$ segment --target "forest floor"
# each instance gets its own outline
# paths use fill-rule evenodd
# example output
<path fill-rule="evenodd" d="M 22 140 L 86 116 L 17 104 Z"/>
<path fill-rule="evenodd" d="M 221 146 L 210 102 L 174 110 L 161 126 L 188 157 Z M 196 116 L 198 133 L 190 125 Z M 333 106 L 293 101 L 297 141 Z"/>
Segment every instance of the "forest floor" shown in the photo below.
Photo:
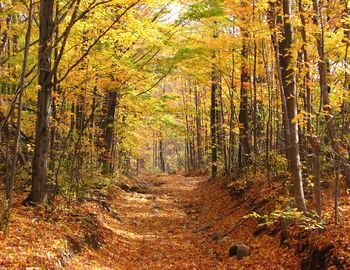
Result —
<path fill-rule="evenodd" d="M 145 188 L 142 193 L 132 192 L 120 192 L 113 201 L 112 207 L 120 214 L 121 221 L 110 221 L 108 216 L 101 215 L 99 218 L 105 226 L 101 232 L 105 241 L 101 248 L 96 251 L 88 249 L 74 257 L 68 269 L 133 269 L 137 270 L 166 269 L 262 269 L 299 269 L 299 259 L 286 250 L 280 249 L 278 240 L 272 237 L 266 236 L 256 239 L 252 238 L 252 233 L 256 228 L 256 222 L 241 220 L 247 210 L 240 206 L 232 196 L 219 185 L 209 183 L 205 177 L 185 177 L 181 175 L 150 177 L 142 180 Z M 252 249 L 252 255 L 239 261 L 232 257 L 228 256 L 229 247 L 236 242 L 248 244 Z"/>
<path fill-rule="evenodd" d="M 243 219 L 243 216 L 256 211 L 272 211 L 274 206 L 273 202 L 282 186 L 270 185 L 260 185 L 239 196 L 233 196 L 227 188 L 227 182 L 223 181 L 210 182 L 206 177 L 185 177 L 181 175 L 147 176 L 134 180 L 126 180 L 127 186 L 113 185 L 108 188 L 105 198 L 98 195 L 82 202 L 76 203 L 73 207 L 33 208 L 21 206 L 19 202 L 15 205 L 10 226 L 10 233 L 6 238 L 0 235 L 0 270 L 11 269 L 25 269 L 30 266 L 36 269 L 86 269 L 159 270 L 172 269 L 176 270 L 237 269 L 300 269 L 301 255 L 291 244 L 281 248 L 279 232 L 271 233 L 260 231 L 255 218 Z M 228 250 L 233 243 L 243 243 L 251 247 L 251 255 L 240 260 L 228 256 Z M 306 244 L 304 251 L 311 251 L 318 258 L 326 256 Z M 343 233 L 342 240 L 348 242 L 349 235 L 338 229 L 337 234 L 331 237 L 340 238 L 339 233 Z M 330 235 L 325 234 L 323 238 L 328 244 Z M 298 242 L 303 240 L 296 239 L 298 234 L 294 231 L 294 240 Z M 134 190 L 129 188 L 136 185 Z"/>

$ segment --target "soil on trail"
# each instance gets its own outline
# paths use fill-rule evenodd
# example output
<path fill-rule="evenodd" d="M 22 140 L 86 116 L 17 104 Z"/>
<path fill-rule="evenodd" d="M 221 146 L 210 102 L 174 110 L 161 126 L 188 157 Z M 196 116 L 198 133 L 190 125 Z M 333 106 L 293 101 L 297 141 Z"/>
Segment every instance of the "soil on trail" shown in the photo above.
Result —
<path fill-rule="evenodd" d="M 205 178 L 176 176 L 163 176 L 147 180 L 147 189 L 145 193 L 129 192 L 123 192 L 113 203 L 116 210 L 120 215 L 122 221 L 110 223 L 103 232 L 109 235 L 105 238 L 108 242 L 103 244 L 100 250 L 80 254 L 74 258 L 71 264 L 71 269 L 80 269 L 84 264 L 87 270 L 96 267 L 116 269 L 224 269 L 224 265 L 228 266 L 223 257 L 227 257 L 227 251 L 223 249 L 220 253 L 217 248 L 211 248 L 209 244 L 212 240 L 207 237 L 206 233 L 213 224 L 203 222 L 202 215 L 205 208 L 203 199 L 193 192 L 198 188 L 199 183 L 205 180 Z"/>
<path fill-rule="evenodd" d="M 282 223 L 271 227 L 259 226 L 257 218 L 242 218 L 255 212 L 262 215 L 270 213 L 275 209 L 284 187 L 281 181 L 267 184 L 263 177 L 256 176 L 255 185 L 242 191 L 237 181 L 231 182 L 223 177 L 210 181 L 203 177 L 186 177 L 179 175 L 161 176 L 147 176 L 137 179 L 124 179 L 123 183 L 118 181 L 102 187 L 98 186 L 90 196 L 67 206 L 62 198 L 57 198 L 54 205 L 45 205 L 34 207 L 26 207 L 20 203 L 27 194 L 23 193 L 15 202 L 10 225 L 10 232 L 7 236 L 0 234 L 0 269 L 12 269 L 49 269 L 92 270 L 160 270 L 171 269 L 175 270 L 254 269 L 268 270 L 273 269 L 313 269 L 350 269 L 349 252 L 349 212 L 344 212 L 344 226 L 338 226 L 330 223 L 324 233 L 317 230 L 308 232 L 296 225 L 282 231 Z M 228 250 L 233 243 L 242 243 L 250 247 L 251 255 L 240 260 L 228 256 Z M 331 206 L 332 195 L 323 198 L 329 200 L 324 204 Z M 328 214 L 333 209 L 326 209 Z M 348 211 L 345 204 L 343 210 Z"/>
<path fill-rule="evenodd" d="M 278 248 L 278 242 L 269 237 L 265 239 L 253 240 L 251 231 L 242 222 L 243 211 L 227 192 L 210 183 L 203 177 L 186 177 L 179 175 L 171 176 L 161 176 L 143 179 L 144 187 L 141 192 L 118 192 L 112 203 L 112 207 L 118 214 L 117 219 L 106 213 L 100 212 L 95 213 L 100 223 L 98 235 L 101 242 L 99 249 L 86 249 L 75 255 L 69 265 L 68 269 L 121 269 L 125 270 L 160 269 L 285 269 L 298 269 L 298 260 Z M 228 257 L 228 250 L 231 244 L 237 241 L 246 243 L 252 247 L 253 255 L 238 261 L 232 257 Z M 265 256 L 273 251 L 273 258 Z M 259 245 L 265 246 L 260 250 Z"/>

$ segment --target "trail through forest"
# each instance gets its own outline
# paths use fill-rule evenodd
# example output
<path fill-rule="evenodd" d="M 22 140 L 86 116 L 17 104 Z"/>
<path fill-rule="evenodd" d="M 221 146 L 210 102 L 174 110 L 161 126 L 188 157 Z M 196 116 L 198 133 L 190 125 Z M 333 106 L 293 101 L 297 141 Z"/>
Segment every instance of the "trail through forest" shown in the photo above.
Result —
<path fill-rule="evenodd" d="M 294 269 L 309 270 L 350 269 L 350 1 L 256 0 L 168 0 L 164 1 L 142 0 L 8 0 L 0 2 L 0 270 L 119 269 L 177 269 Z M 247 251 L 242 261 L 228 255 L 237 243 Z"/>
<path fill-rule="evenodd" d="M 276 254 L 279 250 L 277 242 L 272 238 L 254 240 L 250 239 L 252 226 L 248 227 L 240 221 L 243 208 L 231 208 L 236 203 L 229 194 L 220 189 L 217 185 L 211 184 L 203 177 L 186 177 L 179 175 L 154 177 L 142 180 L 141 184 L 143 188 L 137 192 L 122 192 L 114 199 L 112 207 L 120 214 L 119 221 L 111 221 L 108 216 L 98 213 L 103 229 L 98 233 L 104 237 L 100 250 L 87 249 L 73 257 L 68 269 L 211 269 L 280 269 L 279 263 L 289 267 L 288 269 L 297 269 L 297 261 L 294 256 L 280 250 L 280 254 Z M 240 261 L 228 256 L 228 249 L 235 240 L 247 241 L 258 249 L 255 254 Z M 266 257 L 266 251 L 272 252 L 271 256 Z M 238 233 L 231 232 L 233 227 Z M 261 244 L 265 247 L 258 251 Z M 237 215 L 231 215 L 234 210 Z M 210 198 L 209 194 L 216 195 Z"/>
<path fill-rule="evenodd" d="M 185 177 L 177 175 L 150 179 L 144 184 L 149 187 L 145 193 L 130 192 L 121 194 L 114 203 L 117 210 L 122 216 L 122 224 L 111 224 L 105 228 L 109 231 L 108 243 L 99 251 L 95 254 L 89 252 L 83 253 L 75 258 L 70 269 L 80 269 L 82 264 L 86 264 L 86 269 L 99 266 L 105 269 L 106 265 L 112 269 L 207 269 L 214 268 L 220 269 L 229 263 L 221 260 L 227 256 L 223 242 L 208 245 L 207 232 L 212 226 L 211 224 L 221 218 L 208 216 L 205 199 L 194 192 L 205 179 L 196 177 Z"/>

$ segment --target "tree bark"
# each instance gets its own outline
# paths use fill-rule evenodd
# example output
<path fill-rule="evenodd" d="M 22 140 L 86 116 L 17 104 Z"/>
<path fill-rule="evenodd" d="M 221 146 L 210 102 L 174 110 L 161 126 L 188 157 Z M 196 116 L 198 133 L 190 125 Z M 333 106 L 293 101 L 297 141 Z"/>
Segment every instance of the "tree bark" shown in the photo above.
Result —
<path fill-rule="evenodd" d="M 217 167 L 218 157 L 218 148 L 217 150 L 218 145 L 217 122 L 217 93 L 219 86 L 219 74 L 215 65 L 215 63 L 213 63 L 212 70 L 211 100 L 210 115 L 211 147 L 211 176 L 214 177 L 217 175 L 218 165 Z M 216 55 L 215 51 L 214 54 L 213 58 L 215 59 L 215 53 Z"/>
<path fill-rule="evenodd" d="M 219 124 L 220 129 L 219 136 L 219 143 L 223 157 L 224 161 L 224 170 L 227 175 L 229 173 L 228 164 L 227 144 L 226 134 L 225 127 L 225 112 L 224 108 L 223 91 L 221 86 L 219 89 L 219 90 L 220 112 L 218 113 L 220 113 L 218 118 L 220 119 Z"/>
<path fill-rule="evenodd" d="M 248 47 L 247 42 L 248 34 L 245 30 L 242 34 L 243 36 L 241 56 L 241 76 L 240 99 L 239 124 L 239 142 L 240 140 L 239 149 L 239 168 L 244 169 L 250 162 L 250 155 L 251 151 L 249 141 L 249 123 L 248 100 L 248 96 L 250 81 L 249 69 L 248 64 Z"/>
<path fill-rule="evenodd" d="M 50 121 L 52 94 L 51 58 L 52 50 L 53 20 L 52 22 L 53 12 L 54 0 L 40 0 L 39 21 L 39 49 L 38 58 L 39 80 L 38 80 L 40 87 L 38 94 L 38 100 L 37 104 L 38 108 L 36 124 L 36 133 L 34 154 L 32 166 L 32 184 L 31 191 L 27 200 L 32 203 L 43 203 L 47 201 L 47 166 L 49 149 L 50 133 Z"/>
<path fill-rule="evenodd" d="M 165 155 L 164 151 L 165 151 L 164 143 L 163 139 L 160 139 L 159 142 L 159 151 L 160 167 L 162 172 L 165 172 L 166 170 Z"/>
<path fill-rule="evenodd" d="M 23 101 L 23 97 L 25 82 L 25 77 L 27 68 L 29 52 L 31 34 L 32 30 L 33 14 L 33 0 L 30 0 L 29 7 L 28 25 L 26 34 L 25 39 L 25 45 L 23 63 L 22 69 L 20 77 L 20 81 L 17 89 L 19 93 L 18 100 L 17 126 L 15 135 L 15 139 L 12 156 L 10 174 L 7 180 L 6 191 L 6 195 L 8 203 L 8 212 L 12 208 L 13 202 L 13 191 L 15 180 L 18 150 L 20 142 L 21 136 L 22 112 Z"/>
<path fill-rule="evenodd" d="M 309 154 L 312 167 L 313 180 L 314 188 L 313 186 L 314 191 L 316 210 L 318 216 L 321 220 L 322 214 L 321 199 L 321 195 L 320 180 L 321 176 L 320 169 L 321 169 L 320 162 L 321 147 L 319 137 L 315 133 L 312 124 L 312 96 L 310 87 L 311 77 L 309 64 L 309 60 L 307 48 L 306 20 L 304 12 L 305 12 L 301 1 L 299 1 L 299 8 L 301 15 L 301 21 L 302 25 L 301 34 L 303 42 L 302 51 L 304 59 L 303 60 L 303 67 L 307 70 L 305 75 L 304 82 L 306 92 L 305 103 L 305 109 L 308 114 L 307 117 L 307 132 L 306 136 L 308 140 L 310 147 Z"/>
<path fill-rule="evenodd" d="M 234 94 L 235 85 L 234 84 L 235 63 L 235 60 L 234 49 L 232 49 L 232 66 L 230 82 L 229 93 L 230 110 L 229 127 L 229 131 L 228 162 L 228 170 L 230 174 L 234 165 L 234 151 L 235 145 L 234 147 L 235 139 L 234 127 L 235 115 Z"/>
<path fill-rule="evenodd" d="M 113 163 L 111 163 L 112 159 L 112 154 L 114 146 L 114 134 L 115 130 L 114 129 L 115 115 L 117 104 L 117 90 L 113 90 L 108 92 L 108 102 L 105 122 L 105 126 L 104 139 L 106 153 L 104 159 L 105 170 L 103 170 L 107 173 L 113 173 L 114 167 Z"/>
<path fill-rule="evenodd" d="M 292 4 L 291 0 L 282 0 L 283 21 L 282 32 L 283 41 L 279 42 L 278 37 L 276 33 L 273 34 L 272 39 L 275 49 L 277 73 L 279 80 L 279 86 L 281 94 L 284 128 L 285 126 L 285 138 L 287 146 L 287 155 L 293 180 L 293 185 L 295 202 L 298 209 L 304 212 L 307 211 L 305 203 L 302 176 L 299 148 L 298 122 L 294 120 L 297 114 L 296 80 L 293 68 L 294 56 L 291 50 L 293 43 L 293 28 L 290 20 L 292 13 Z M 272 27 L 275 31 L 277 24 L 276 4 L 271 2 L 272 10 L 270 18 L 273 18 Z"/>
<path fill-rule="evenodd" d="M 196 131 L 197 151 L 197 158 L 198 168 L 201 168 L 203 165 L 203 153 L 202 142 L 202 138 L 201 113 L 201 98 L 198 89 L 199 87 L 196 83 L 195 86 L 195 106 L 196 114 L 195 118 L 196 124 Z"/>
<path fill-rule="evenodd" d="M 350 168 L 347 162 L 346 156 L 348 155 L 346 148 L 337 137 L 336 129 L 336 125 L 334 121 L 333 111 L 329 99 L 329 88 L 327 80 L 327 60 L 324 45 L 324 24 L 322 20 L 322 9 L 319 5 L 317 0 L 313 0 L 313 8 L 314 12 L 313 21 L 314 25 L 320 28 L 319 32 L 316 35 L 316 40 L 318 52 L 319 59 L 318 63 L 318 67 L 320 79 L 321 99 L 321 107 L 325 115 L 327 131 L 331 141 L 331 145 L 333 150 L 339 159 L 339 166 L 341 167 L 341 171 L 345 178 L 347 185 L 350 186 Z"/>
<path fill-rule="evenodd" d="M 297 115 L 297 104 L 296 81 L 295 73 L 293 68 L 293 64 L 295 61 L 292 51 L 293 41 L 293 28 L 291 23 L 292 9 L 292 0 L 282 0 L 283 10 L 283 15 L 284 19 L 283 28 L 283 39 L 280 43 L 281 49 L 280 60 L 284 95 L 287 105 L 287 113 L 289 121 L 290 135 L 290 165 L 292 170 L 294 194 L 296 205 L 302 211 L 306 212 L 306 208 L 304 196 L 302 177 L 302 172 L 300 158 L 299 144 L 298 123 L 295 119 Z"/>

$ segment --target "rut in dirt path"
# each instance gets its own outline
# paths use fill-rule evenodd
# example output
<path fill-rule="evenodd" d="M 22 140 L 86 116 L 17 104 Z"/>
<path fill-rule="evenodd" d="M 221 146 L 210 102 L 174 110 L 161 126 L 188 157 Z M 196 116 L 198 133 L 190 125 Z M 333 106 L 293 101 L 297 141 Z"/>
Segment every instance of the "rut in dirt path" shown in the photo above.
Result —
<path fill-rule="evenodd" d="M 207 181 L 202 177 L 186 177 L 178 175 L 154 177 L 144 181 L 147 188 L 144 193 L 130 192 L 124 192 L 112 203 L 123 219 L 119 222 L 108 222 L 104 216 L 100 218 L 106 222 L 102 234 L 108 234 L 107 240 L 97 252 L 78 255 L 73 261 L 70 269 L 79 269 L 74 267 L 76 261 L 85 262 L 88 269 L 102 269 L 195 269 L 234 269 L 232 259 L 227 257 L 227 250 L 230 240 L 223 232 L 215 232 L 212 227 L 223 218 L 209 213 L 210 206 L 198 187 Z"/>

